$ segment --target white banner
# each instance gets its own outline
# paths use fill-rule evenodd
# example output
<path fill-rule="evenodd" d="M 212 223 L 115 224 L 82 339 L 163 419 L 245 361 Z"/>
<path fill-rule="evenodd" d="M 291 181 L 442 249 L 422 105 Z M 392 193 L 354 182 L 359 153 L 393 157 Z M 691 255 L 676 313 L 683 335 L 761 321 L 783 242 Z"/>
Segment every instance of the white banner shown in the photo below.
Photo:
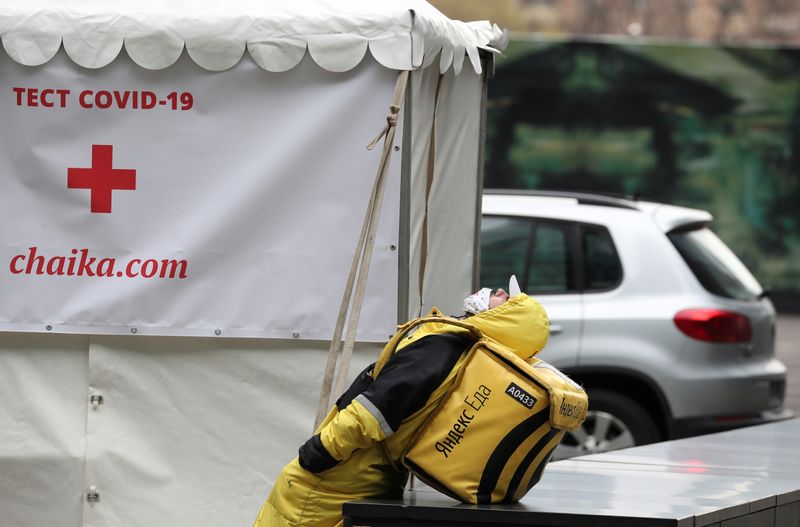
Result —
<path fill-rule="evenodd" d="M 266 73 L 245 57 L 237 66 L 220 74 L 203 70 L 185 57 L 168 70 L 148 71 L 133 64 L 123 53 L 112 65 L 95 71 L 76 67 L 61 53 L 43 67 L 21 67 L 0 53 L 0 330 L 266 337 L 310 339 L 330 339 L 380 154 L 364 148 L 384 123 L 397 74 L 369 61 L 346 73 L 328 73 L 307 59 L 287 73 Z M 400 153 L 394 153 L 358 339 L 384 341 L 396 324 Z"/>

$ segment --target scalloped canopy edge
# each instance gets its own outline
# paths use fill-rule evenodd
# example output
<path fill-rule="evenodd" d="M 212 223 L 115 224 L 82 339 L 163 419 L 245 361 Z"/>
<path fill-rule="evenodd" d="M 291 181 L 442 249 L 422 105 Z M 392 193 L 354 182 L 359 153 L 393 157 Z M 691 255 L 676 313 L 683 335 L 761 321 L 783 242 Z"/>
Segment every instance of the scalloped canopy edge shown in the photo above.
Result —
<path fill-rule="evenodd" d="M 368 51 L 377 62 L 390 69 L 409 70 L 431 65 L 438 58 L 440 71 L 460 73 L 466 57 L 476 73 L 481 73 L 479 50 L 501 51 L 507 42 L 507 32 L 486 21 L 466 23 L 449 19 L 423 0 L 294 0 L 242 0 L 222 6 L 209 0 L 138 1 L 126 0 L 68 0 L 56 5 L 46 0 L 30 0 L 24 3 L 11 0 L 0 0 L 0 40 L 6 53 L 16 62 L 30 67 L 47 63 L 62 48 L 75 64 L 92 69 L 102 68 L 115 60 L 123 48 L 134 62 L 145 69 L 160 70 L 174 64 L 184 51 L 202 68 L 213 71 L 227 70 L 237 64 L 247 51 L 256 64 L 267 71 L 280 72 L 294 68 L 307 53 L 321 68 L 335 73 L 350 70 L 361 62 Z"/>

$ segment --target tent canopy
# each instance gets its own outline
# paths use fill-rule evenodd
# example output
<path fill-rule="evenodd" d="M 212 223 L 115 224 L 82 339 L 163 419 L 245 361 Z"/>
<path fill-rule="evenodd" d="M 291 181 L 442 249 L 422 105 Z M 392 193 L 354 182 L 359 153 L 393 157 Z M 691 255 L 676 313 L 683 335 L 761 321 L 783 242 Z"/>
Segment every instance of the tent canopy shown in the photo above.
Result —
<path fill-rule="evenodd" d="M 410 70 L 431 64 L 438 56 L 441 73 L 453 68 L 458 75 L 467 56 L 475 72 L 481 73 L 478 49 L 495 50 L 504 47 L 505 34 L 496 26 L 484 21 L 467 23 L 449 19 L 423 0 L 294 0 L 242 0 L 230 3 L 207 0 L 67 0 L 57 3 L 47 0 L 0 0 L 0 39 L 8 55 L 20 64 L 34 66 L 47 63 L 62 46 L 74 63 L 87 68 L 100 68 L 111 63 L 124 48 L 133 61 L 144 68 L 158 70 L 172 65 L 184 51 L 200 66 L 211 71 L 227 70 L 239 62 L 246 50 L 261 68 L 274 72 L 286 71 L 297 65 L 306 53 L 321 67 L 330 71 L 347 71 L 359 64 L 368 50 L 377 62 L 388 68 Z"/>

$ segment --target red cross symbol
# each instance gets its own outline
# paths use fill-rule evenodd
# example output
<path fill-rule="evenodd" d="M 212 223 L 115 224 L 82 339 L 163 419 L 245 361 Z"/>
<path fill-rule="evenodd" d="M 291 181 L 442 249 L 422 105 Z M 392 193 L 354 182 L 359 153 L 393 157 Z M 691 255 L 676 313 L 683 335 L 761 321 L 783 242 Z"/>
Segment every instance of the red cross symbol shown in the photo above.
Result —
<path fill-rule="evenodd" d="M 92 168 L 68 168 L 67 188 L 87 189 L 91 190 L 91 213 L 111 213 L 112 190 L 135 190 L 136 171 L 132 169 L 112 169 L 112 161 L 113 145 L 92 145 Z"/>

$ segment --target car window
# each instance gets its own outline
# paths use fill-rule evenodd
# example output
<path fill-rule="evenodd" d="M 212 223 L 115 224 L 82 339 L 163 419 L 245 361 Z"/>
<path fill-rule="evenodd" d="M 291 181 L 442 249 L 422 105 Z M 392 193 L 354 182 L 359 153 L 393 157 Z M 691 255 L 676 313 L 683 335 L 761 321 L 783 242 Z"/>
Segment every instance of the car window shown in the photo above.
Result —
<path fill-rule="evenodd" d="M 757 281 L 745 266 L 727 246 L 708 228 L 702 228 L 693 230 L 670 232 L 668 236 L 698 280 L 706 290 L 719 296 L 743 300 L 755 300 L 761 295 L 763 290 Z"/>
<path fill-rule="evenodd" d="M 608 290 L 620 283 L 622 278 L 622 267 L 612 239 L 607 229 L 597 226 L 582 225 L 581 230 L 585 283 L 585 290 Z"/>
<path fill-rule="evenodd" d="M 481 262 L 480 285 L 491 287 L 507 287 L 507 282 L 510 274 L 515 274 L 521 280 L 526 264 L 531 234 L 531 222 L 523 218 L 484 216 L 481 223 Z M 524 290 L 524 286 L 520 281 L 520 285 Z"/>
<path fill-rule="evenodd" d="M 571 291 L 575 289 L 572 256 L 568 242 L 568 225 L 542 222 L 536 224 L 527 272 L 525 290 L 534 293 L 555 293 Z"/>
<path fill-rule="evenodd" d="M 567 223 L 542 221 L 525 218 L 490 216 L 483 216 L 481 227 L 481 268 L 480 281 L 481 285 L 491 287 L 506 287 L 510 274 L 516 274 L 522 290 L 533 294 L 570 292 L 576 290 L 574 275 L 574 257 L 570 240 L 571 225 Z"/>

